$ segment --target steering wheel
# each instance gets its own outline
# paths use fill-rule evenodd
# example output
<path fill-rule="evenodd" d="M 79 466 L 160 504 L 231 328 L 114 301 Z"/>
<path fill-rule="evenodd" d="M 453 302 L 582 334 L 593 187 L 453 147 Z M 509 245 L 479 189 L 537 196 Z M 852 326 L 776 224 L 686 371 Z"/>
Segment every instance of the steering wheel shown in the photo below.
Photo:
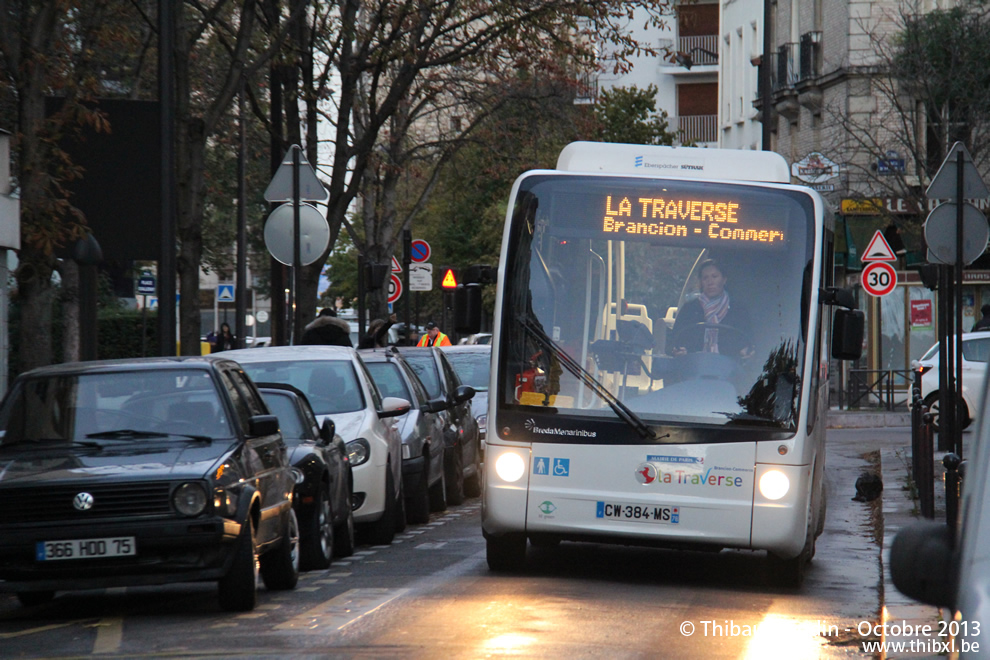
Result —
<path fill-rule="evenodd" d="M 684 347 L 684 337 L 690 333 L 695 333 L 699 334 L 702 341 L 704 332 L 710 329 L 726 332 L 743 346 L 746 346 L 746 337 L 744 333 L 736 327 L 728 325 L 704 322 L 683 326 L 675 330 L 667 344 L 675 348 L 680 348 Z M 740 357 L 737 355 L 727 355 L 730 357 Z"/>

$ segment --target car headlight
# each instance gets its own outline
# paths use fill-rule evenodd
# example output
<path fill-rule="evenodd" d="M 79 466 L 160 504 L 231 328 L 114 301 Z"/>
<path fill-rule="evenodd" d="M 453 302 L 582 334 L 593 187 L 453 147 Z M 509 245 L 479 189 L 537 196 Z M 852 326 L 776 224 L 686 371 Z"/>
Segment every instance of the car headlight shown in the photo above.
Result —
<path fill-rule="evenodd" d="M 172 500 L 177 511 L 181 514 L 187 516 L 194 516 L 198 515 L 204 511 L 207 505 L 207 495 L 202 485 L 195 483 L 184 483 L 174 492 Z"/>
<path fill-rule="evenodd" d="M 788 477 L 782 472 L 778 470 L 769 470 L 760 478 L 759 485 L 759 489 L 762 495 L 767 499 L 775 501 L 781 499 L 787 494 L 790 485 Z"/>
<path fill-rule="evenodd" d="M 487 414 L 478 417 L 477 422 L 480 430 L 484 431 L 487 427 Z"/>
<path fill-rule="evenodd" d="M 504 481 L 510 483 L 516 482 L 523 476 L 525 469 L 525 462 L 522 457 L 513 452 L 507 452 L 499 456 L 495 464 L 495 471 L 498 477 Z"/>
<path fill-rule="evenodd" d="M 369 443 L 364 439 L 360 438 L 347 443 L 348 458 L 353 468 L 359 466 L 370 460 L 371 450 Z"/>

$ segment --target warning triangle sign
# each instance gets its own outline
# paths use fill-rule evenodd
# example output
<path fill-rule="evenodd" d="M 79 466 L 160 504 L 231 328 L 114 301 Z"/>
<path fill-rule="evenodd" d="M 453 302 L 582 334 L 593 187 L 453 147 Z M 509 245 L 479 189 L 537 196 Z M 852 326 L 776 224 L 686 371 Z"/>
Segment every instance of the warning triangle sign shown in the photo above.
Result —
<path fill-rule="evenodd" d="M 864 253 L 861 260 L 864 262 L 879 261 L 896 261 L 897 259 L 893 251 L 880 230 L 877 230 L 867 249 Z"/>
<path fill-rule="evenodd" d="M 402 272 L 402 268 L 395 256 L 392 256 L 391 263 L 391 272 L 395 273 L 398 272 Z"/>

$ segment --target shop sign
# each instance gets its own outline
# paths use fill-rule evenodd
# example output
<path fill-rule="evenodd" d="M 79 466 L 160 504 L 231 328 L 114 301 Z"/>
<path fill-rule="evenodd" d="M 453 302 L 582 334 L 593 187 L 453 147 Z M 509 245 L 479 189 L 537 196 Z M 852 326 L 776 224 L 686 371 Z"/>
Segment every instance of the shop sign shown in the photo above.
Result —
<path fill-rule="evenodd" d="M 949 203 L 949 200 L 936 199 L 916 200 L 890 197 L 886 198 L 848 198 L 840 200 L 840 207 L 842 215 L 849 216 L 859 215 L 866 216 L 872 216 L 884 214 L 897 215 L 912 215 L 927 214 L 942 204 Z M 966 200 L 985 214 L 990 208 L 990 198 L 986 199 Z"/>
<path fill-rule="evenodd" d="M 792 164 L 791 171 L 792 175 L 801 181 L 811 184 L 820 184 L 838 176 L 840 171 L 839 165 L 818 152 L 812 152 L 800 161 Z"/>

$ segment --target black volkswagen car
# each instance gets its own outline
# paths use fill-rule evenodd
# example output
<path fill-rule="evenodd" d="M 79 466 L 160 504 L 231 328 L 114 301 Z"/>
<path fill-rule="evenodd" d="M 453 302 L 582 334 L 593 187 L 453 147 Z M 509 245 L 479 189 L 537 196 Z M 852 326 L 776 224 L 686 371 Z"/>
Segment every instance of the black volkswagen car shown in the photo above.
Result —
<path fill-rule="evenodd" d="M 289 449 L 291 465 L 300 471 L 302 479 L 295 486 L 294 505 L 300 525 L 301 570 L 328 569 L 334 555 L 341 557 L 352 556 L 355 545 L 355 532 L 352 505 L 353 478 L 347 450 L 340 435 L 336 435 L 334 422 L 326 417 L 320 425 L 304 393 L 291 385 L 271 383 L 256 383 L 269 408 L 278 418 L 282 435 Z"/>
<path fill-rule="evenodd" d="M 25 606 L 50 601 L 56 591 L 197 581 L 218 581 L 220 607 L 237 612 L 254 608 L 258 567 L 268 589 L 293 589 L 299 571 L 298 524 L 291 502 L 295 479 L 277 421 L 238 364 L 218 356 L 189 358 L 156 358 L 66 364 L 37 369 L 18 376 L 0 407 L 0 590 L 14 591 Z"/>
<path fill-rule="evenodd" d="M 447 501 L 452 504 L 461 504 L 466 496 L 475 497 L 481 495 L 481 457 L 480 438 L 477 421 L 472 413 L 470 401 L 475 393 L 472 387 L 463 384 L 444 353 L 438 348 L 400 348 L 402 355 L 419 378 L 431 399 L 440 398 L 446 402 L 448 408 L 439 414 L 447 417 L 444 421 L 446 448 L 445 456 Z"/>

